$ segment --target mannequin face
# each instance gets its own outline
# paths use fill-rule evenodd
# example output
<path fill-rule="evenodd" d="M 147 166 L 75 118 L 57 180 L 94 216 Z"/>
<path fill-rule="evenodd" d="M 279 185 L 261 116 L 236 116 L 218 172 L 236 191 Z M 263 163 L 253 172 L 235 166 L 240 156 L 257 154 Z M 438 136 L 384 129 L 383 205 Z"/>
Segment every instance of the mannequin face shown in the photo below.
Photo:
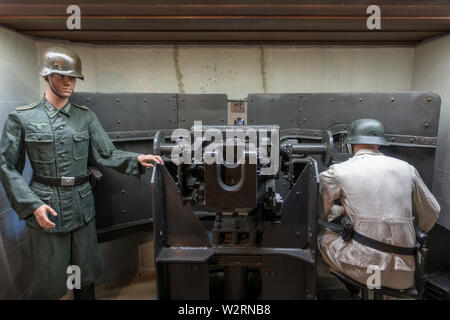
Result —
<path fill-rule="evenodd" d="M 48 81 L 51 81 L 54 89 L 58 94 L 64 97 L 68 98 L 72 95 L 76 82 L 77 79 L 74 77 L 64 75 L 56 74 L 52 74 L 51 76 L 50 74 Z"/>

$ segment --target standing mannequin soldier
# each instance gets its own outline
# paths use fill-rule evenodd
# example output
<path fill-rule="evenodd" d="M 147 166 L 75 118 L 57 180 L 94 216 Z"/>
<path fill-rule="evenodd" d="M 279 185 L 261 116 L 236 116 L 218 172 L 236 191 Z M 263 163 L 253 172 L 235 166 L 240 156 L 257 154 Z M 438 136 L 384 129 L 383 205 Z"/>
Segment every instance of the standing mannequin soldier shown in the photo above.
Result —
<path fill-rule="evenodd" d="M 320 174 L 320 179 L 323 186 L 325 213 L 329 212 L 334 200 L 341 199 L 342 205 L 341 210 L 346 216 L 343 225 L 352 226 L 354 230 L 343 236 L 328 230 L 319 237 L 319 248 L 325 261 L 334 269 L 365 285 L 372 272 L 367 272 L 370 266 L 379 267 L 381 279 L 380 285 L 396 289 L 405 289 L 414 286 L 415 254 L 415 233 L 413 221 L 413 207 L 417 215 L 417 223 L 421 231 L 428 232 L 436 222 L 440 209 L 438 202 L 425 185 L 416 169 L 405 161 L 383 155 L 379 150 L 380 145 L 388 145 L 384 137 L 384 127 L 381 122 L 373 119 L 359 119 L 351 123 L 345 143 L 353 146 L 354 156 L 346 161 L 332 166 Z"/>
<path fill-rule="evenodd" d="M 99 164 L 129 175 L 138 175 L 144 172 L 146 167 L 153 167 L 152 163 L 163 164 L 161 157 L 152 155 L 143 155 L 116 149 L 93 112 L 85 106 L 81 106 L 68 102 L 78 78 L 83 80 L 81 60 L 77 54 L 64 48 L 51 48 L 44 51 L 40 74 L 44 77 L 46 84 L 45 96 L 40 102 L 17 108 L 9 114 L 5 124 L 0 145 L 0 178 L 12 207 L 26 223 L 29 233 L 33 273 L 33 282 L 31 292 L 31 299 L 58 299 L 66 293 L 67 268 L 70 264 L 79 266 L 81 274 L 81 289 L 74 289 L 75 299 L 95 299 L 95 280 L 100 271 L 100 263 L 96 236 L 94 199 L 89 181 L 90 177 L 87 168 L 89 154 Z M 21 175 L 23 167 L 25 149 L 33 170 L 33 177 L 29 186 Z"/>

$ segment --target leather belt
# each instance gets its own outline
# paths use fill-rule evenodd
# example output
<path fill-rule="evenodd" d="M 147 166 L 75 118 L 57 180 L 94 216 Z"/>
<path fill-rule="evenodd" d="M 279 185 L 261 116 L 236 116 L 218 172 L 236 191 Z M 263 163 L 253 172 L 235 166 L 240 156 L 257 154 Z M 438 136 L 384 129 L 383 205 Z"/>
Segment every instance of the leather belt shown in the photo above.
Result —
<path fill-rule="evenodd" d="M 418 247 L 407 248 L 409 247 L 401 247 L 385 243 L 368 237 L 357 232 L 353 230 L 353 225 L 343 219 L 342 223 L 344 224 L 340 225 L 319 220 L 318 222 L 320 226 L 327 228 L 336 233 L 341 234 L 344 241 L 349 241 L 352 239 L 361 244 L 374 249 L 389 253 L 397 254 L 402 255 L 415 255 L 418 251 Z"/>
<path fill-rule="evenodd" d="M 51 186 L 57 186 L 66 187 L 77 186 L 89 181 L 90 179 L 90 174 L 84 176 L 70 177 L 53 177 L 34 175 L 33 176 L 32 180 L 37 182 L 40 183 Z"/>
<path fill-rule="evenodd" d="M 417 251 L 416 247 L 409 248 L 407 247 L 401 247 L 385 243 L 365 236 L 355 231 L 354 231 L 352 239 L 359 243 L 374 249 L 379 250 L 385 252 L 397 254 L 402 255 L 415 255 Z"/>

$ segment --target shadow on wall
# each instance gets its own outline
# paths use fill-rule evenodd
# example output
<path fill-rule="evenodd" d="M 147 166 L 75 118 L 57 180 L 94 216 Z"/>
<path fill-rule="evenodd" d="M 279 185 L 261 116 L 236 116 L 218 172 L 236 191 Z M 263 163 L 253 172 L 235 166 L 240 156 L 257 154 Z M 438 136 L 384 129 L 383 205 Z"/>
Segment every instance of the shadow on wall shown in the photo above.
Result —
<path fill-rule="evenodd" d="M 450 259 L 449 250 L 447 246 L 442 244 L 446 244 L 450 243 L 450 232 L 444 227 L 440 225 L 436 224 L 433 228 L 429 233 L 429 240 L 427 245 L 429 249 L 429 254 L 427 258 L 426 267 L 426 272 L 431 273 L 442 269 L 446 267 L 450 266 Z"/>
<path fill-rule="evenodd" d="M 0 214 L 0 299 L 20 299 L 27 298 L 31 286 L 32 276 L 32 271 L 27 229 L 24 221 L 20 221 L 16 213 L 10 206 L 5 193 L 3 186 L 1 186 L 0 195 L 0 201 L 2 210 Z M 28 159 L 24 171 L 24 177 L 27 182 L 31 179 L 31 175 L 32 171 Z"/>
<path fill-rule="evenodd" d="M 139 270 L 139 253 L 138 248 L 139 240 L 137 235 L 130 235 L 130 236 L 106 242 L 99 243 L 99 253 L 102 266 L 101 273 L 96 281 L 96 285 L 104 284 L 121 277 L 125 275 L 131 275 L 136 274 Z"/>

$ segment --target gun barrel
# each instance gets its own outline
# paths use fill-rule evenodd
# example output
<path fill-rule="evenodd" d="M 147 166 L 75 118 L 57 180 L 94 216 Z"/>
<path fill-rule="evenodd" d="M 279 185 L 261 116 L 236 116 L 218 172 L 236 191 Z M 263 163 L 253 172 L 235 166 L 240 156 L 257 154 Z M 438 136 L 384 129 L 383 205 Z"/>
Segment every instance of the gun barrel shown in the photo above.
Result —
<path fill-rule="evenodd" d="M 290 147 L 292 149 L 292 153 L 295 154 L 323 154 L 327 153 L 328 149 L 328 146 L 324 144 L 314 143 L 303 143 L 299 144 L 295 144 Z M 289 150 L 286 148 L 282 148 L 282 151 L 286 152 Z"/>

